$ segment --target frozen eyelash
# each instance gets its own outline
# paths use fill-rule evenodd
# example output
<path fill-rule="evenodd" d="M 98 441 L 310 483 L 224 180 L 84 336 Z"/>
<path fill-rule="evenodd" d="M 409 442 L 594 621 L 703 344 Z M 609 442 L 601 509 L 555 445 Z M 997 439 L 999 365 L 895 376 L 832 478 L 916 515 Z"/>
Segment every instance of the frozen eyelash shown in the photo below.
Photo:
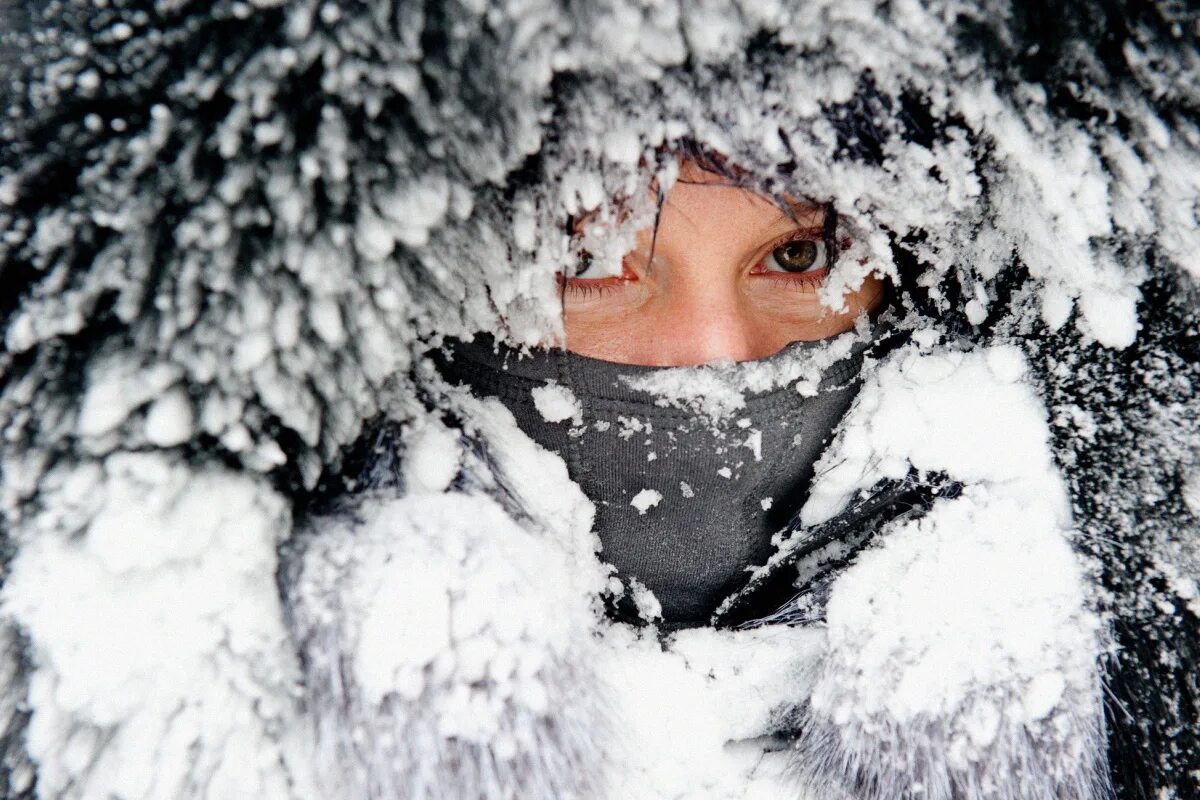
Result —
<path fill-rule="evenodd" d="M 578 282 L 568 280 L 563 282 L 562 287 L 563 294 L 570 294 L 580 298 L 590 298 L 594 296 L 599 297 L 618 288 L 618 285 L 608 284 L 604 284 L 599 281 L 591 280 L 586 280 Z"/>

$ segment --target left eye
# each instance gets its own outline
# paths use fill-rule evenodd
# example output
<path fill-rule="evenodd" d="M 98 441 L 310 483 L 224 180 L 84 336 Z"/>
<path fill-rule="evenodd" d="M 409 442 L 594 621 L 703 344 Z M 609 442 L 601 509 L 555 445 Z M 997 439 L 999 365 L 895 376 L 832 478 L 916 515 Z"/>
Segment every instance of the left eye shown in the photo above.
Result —
<path fill-rule="evenodd" d="M 825 243 L 804 239 L 790 241 L 774 248 L 763 261 L 764 271 L 796 273 L 808 272 L 823 268 L 826 264 Z"/>

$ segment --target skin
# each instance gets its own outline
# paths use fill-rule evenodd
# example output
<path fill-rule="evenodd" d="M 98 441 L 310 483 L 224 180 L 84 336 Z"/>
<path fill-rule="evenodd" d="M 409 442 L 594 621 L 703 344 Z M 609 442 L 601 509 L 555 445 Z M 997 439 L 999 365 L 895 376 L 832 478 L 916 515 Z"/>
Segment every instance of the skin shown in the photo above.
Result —
<path fill-rule="evenodd" d="M 565 346 L 575 353 L 618 363 L 657 366 L 697 365 L 720 359 L 753 360 L 772 355 L 791 342 L 825 339 L 851 329 L 860 313 L 872 313 L 881 305 L 885 286 L 879 278 L 868 277 L 859 289 L 848 294 L 846 311 L 836 312 L 821 304 L 817 293 L 827 273 L 819 257 L 808 272 L 784 272 L 779 265 L 788 261 L 778 248 L 790 241 L 814 241 L 822 249 L 823 209 L 795 203 L 794 219 L 768 199 L 742 188 L 729 186 L 727 179 L 685 162 L 661 209 L 653 265 L 648 263 L 653 229 L 639 231 L 636 249 L 625 258 L 622 276 L 592 277 L 586 272 L 563 281 Z"/>

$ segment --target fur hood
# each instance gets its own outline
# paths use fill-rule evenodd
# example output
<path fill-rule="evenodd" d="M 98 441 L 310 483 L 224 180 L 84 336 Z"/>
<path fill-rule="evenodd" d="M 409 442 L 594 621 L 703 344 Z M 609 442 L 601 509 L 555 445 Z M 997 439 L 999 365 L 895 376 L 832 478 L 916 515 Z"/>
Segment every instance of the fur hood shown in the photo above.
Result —
<path fill-rule="evenodd" d="M 1193 19 L 1175 4 L 1067 3 L 1032 10 L 1002 3 L 517 3 L 255 0 L 91 3 L 57 0 L 36 11 L 2 2 L 6 113 L 0 124 L 0 387 L 4 661 L 0 666 L 0 781 L 6 797 L 661 797 L 1188 798 L 1200 790 L 1200 694 L 1192 665 L 1200 654 L 1200 462 L 1197 327 L 1200 65 Z M 780 540 L 779 562 L 799 553 L 813 530 L 868 530 L 873 541 L 767 624 L 686 632 L 666 640 L 605 618 L 600 598 L 622 590 L 598 557 L 590 506 L 557 459 L 523 438 L 502 406 L 441 385 L 422 354 L 445 338 L 487 331 L 517 346 L 546 341 L 560 330 L 554 273 L 571 254 L 564 220 L 584 210 L 617 218 L 610 204 L 670 168 L 662 153 L 683 138 L 720 152 L 766 188 L 835 203 L 860 249 L 829 278 L 835 288 L 880 268 L 897 288 L 896 317 L 912 341 L 869 366 L 863 391 L 826 455 L 796 537 Z M 854 517 L 879 487 L 912 477 L 961 485 L 912 514 Z"/>

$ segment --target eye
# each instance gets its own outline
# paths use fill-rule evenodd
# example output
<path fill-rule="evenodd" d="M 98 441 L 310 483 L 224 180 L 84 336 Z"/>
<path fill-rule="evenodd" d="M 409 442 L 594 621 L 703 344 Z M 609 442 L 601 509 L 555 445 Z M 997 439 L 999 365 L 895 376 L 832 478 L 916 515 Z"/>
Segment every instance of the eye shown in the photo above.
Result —
<path fill-rule="evenodd" d="M 783 243 L 772 250 L 763 261 L 763 272 L 801 273 L 814 271 L 824 268 L 827 262 L 825 243 L 808 239 L 797 239 Z"/>

